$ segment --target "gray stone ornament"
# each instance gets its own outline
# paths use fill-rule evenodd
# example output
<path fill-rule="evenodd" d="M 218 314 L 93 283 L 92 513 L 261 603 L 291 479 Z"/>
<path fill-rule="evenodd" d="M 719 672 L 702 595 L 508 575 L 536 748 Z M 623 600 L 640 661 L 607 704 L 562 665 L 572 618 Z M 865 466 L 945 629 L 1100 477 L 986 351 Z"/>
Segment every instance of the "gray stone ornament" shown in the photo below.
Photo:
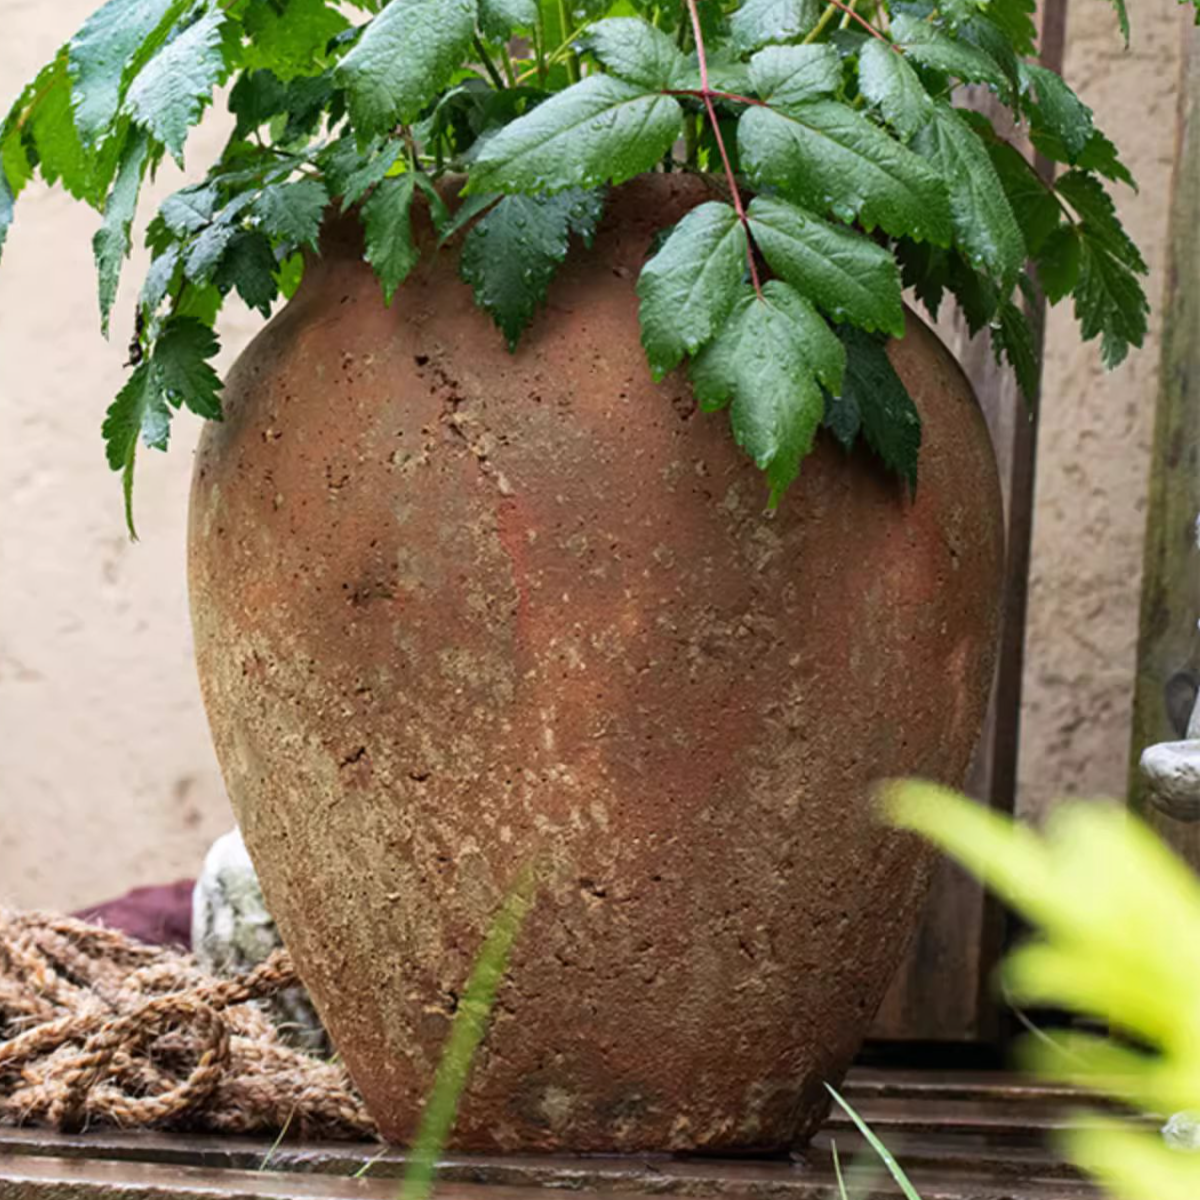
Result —
<path fill-rule="evenodd" d="M 193 892 L 192 915 L 192 948 L 201 967 L 213 974 L 226 976 L 252 969 L 284 944 L 265 904 L 257 876 L 239 830 L 235 828 L 216 840 L 210 848 Z M 282 1034 L 293 1044 L 316 1053 L 329 1053 L 328 1037 L 305 989 L 296 987 L 282 992 L 268 1003 L 269 1013 Z"/>

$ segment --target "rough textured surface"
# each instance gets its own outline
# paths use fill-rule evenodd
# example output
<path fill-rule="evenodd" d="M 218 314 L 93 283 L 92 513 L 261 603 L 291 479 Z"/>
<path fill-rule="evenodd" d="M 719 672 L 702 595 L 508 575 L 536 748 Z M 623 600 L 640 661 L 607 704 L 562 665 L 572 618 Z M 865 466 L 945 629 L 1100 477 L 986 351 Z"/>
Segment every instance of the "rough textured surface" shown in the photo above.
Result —
<path fill-rule="evenodd" d="M 410 1137 L 462 986 L 491 914 L 523 864 L 536 861 L 545 877 L 460 1115 L 459 1145 L 513 1149 L 776 1148 L 813 1130 L 825 1107 L 823 1083 L 844 1071 L 885 989 L 926 883 L 927 852 L 877 823 L 867 788 L 883 772 L 960 779 L 977 732 L 990 671 L 1000 553 L 997 482 L 985 425 L 956 365 L 917 319 L 892 355 L 924 413 L 926 442 L 916 502 L 864 457 L 850 462 L 827 440 L 775 516 L 764 514 L 765 486 L 720 419 L 699 415 L 682 377 L 652 385 L 639 345 L 633 280 L 655 232 L 705 196 L 699 181 L 659 176 L 617 193 L 593 251 L 573 257 L 516 357 L 472 302 L 448 252 L 427 258 L 388 311 L 348 225 L 333 229 L 300 293 L 239 360 L 228 381 L 226 423 L 207 429 L 197 459 L 191 519 L 191 589 L 201 681 L 227 783 L 269 904 L 337 1045 L 389 1137 Z"/>
<path fill-rule="evenodd" d="M 183 581 L 183 516 L 197 422 L 188 416 L 176 423 L 170 455 L 143 454 L 138 485 L 142 541 L 134 548 L 123 540 L 118 485 L 103 463 L 98 431 L 103 409 L 119 386 L 133 295 L 145 262 L 140 230 L 151 211 L 149 200 L 141 214 L 110 343 L 99 338 L 90 242 L 99 220 L 95 212 L 34 184 L 22 195 L 0 268 L 0 710 L 0 777 L 5 805 L 21 805 L 20 817 L 0 821 L 0 895 L 11 903 L 71 909 L 120 895 L 132 885 L 195 875 L 208 844 L 231 823 L 193 678 Z M 1141 510 L 1158 362 L 1155 335 L 1137 363 L 1105 377 L 1092 345 L 1082 349 L 1066 307 L 1050 323 L 1021 774 L 1022 807 L 1037 812 L 1065 791 L 1118 793 L 1124 785 L 1142 540 Z M 1120 190 L 1119 201 L 1153 268 L 1147 291 L 1157 306 L 1160 296 L 1181 24 L 1188 14 L 1175 0 L 1136 0 L 1133 49 L 1126 54 L 1114 30 L 1112 6 L 1100 0 L 1071 0 L 1067 74 L 1134 165 L 1142 191 Z M 0 0 L 0 95 L 9 100 L 96 6 L 96 0 Z M 197 179 L 228 131 L 223 103 L 188 146 L 188 179 Z M 260 323 L 235 305 L 220 321 L 226 363 Z M 156 196 L 178 186 L 179 175 L 169 161 L 160 168 Z"/>

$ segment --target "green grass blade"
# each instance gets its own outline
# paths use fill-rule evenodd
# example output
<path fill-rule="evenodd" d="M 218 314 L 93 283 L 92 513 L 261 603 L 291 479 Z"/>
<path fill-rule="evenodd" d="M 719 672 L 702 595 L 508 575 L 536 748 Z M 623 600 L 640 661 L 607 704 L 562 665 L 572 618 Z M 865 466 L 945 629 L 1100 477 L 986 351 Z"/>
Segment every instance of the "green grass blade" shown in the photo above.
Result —
<path fill-rule="evenodd" d="M 898 1163 L 890 1152 L 854 1109 L 833 1087 L 826 1085 L 834 1099 L 846 1113 L 881 1160 L 900 1188 L 907 1200 L 921 1200 L 921 1198 Z"/>
<path fill-rule="evenodd" d="M 477 1051 L 485 1035 L 496 995 L 508 967 L 511 952 L 533 900 L 536 877 L 533 868 L 524 868 L 493 919 L 459 1002 L 407 1164 L 400 1191 L 400 1200 L 427 1200 L 432 1193 L 436 1167 L 455 1124 L 459 1103 Z"/>
<path fill-rule="evenodd" d="M 832 1159 L 838 1188 L 839 1200 L 849 1200 L 849 1197 L 841 1168 L 839 1154 L 837 1148 L 836 1142 L 831 1142 Z"/>

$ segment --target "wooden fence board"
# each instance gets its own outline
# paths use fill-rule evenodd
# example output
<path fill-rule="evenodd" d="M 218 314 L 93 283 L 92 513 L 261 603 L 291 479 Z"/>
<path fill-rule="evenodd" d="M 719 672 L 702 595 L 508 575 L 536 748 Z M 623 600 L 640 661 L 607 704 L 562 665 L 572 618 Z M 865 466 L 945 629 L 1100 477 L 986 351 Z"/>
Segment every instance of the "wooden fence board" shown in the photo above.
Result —
<path fill-rule="evenodd" d="M 1017 764 L 1036 452 L 1036 399 L 1031 407 L 1020 394 L 1011 371 L 997 365 L 987 333 L 972 339 L 960 318 L 942 319 L 937 330 L 963 367 L 981 403 L 992 437 L 1004 496 L 1006 535 L 1006 570 L 1001 640 L 989 711 L 966 788 L 970 794 L 1002 812 L 1015 812 Z M 977 883 L 948 862 L 938 866 L 923 923 L 878 1016 L 872 1036 L 887 1041 L 992 1042 L 999 1036 L 1003 1020 L 988 991 L 991 971 L 1000 954 L 1004 931 L 1003 916 Z M 1048 0 L 1043 9 L 1040 49 L 1041 61 L 1058 72 L 1063 68 L 1068 0 Z M 969 102 L 989 116 L 1006 136 L 1014 133 L 1007 111 L 982 91 Z M 1045 305 L 1040 297 L 1026 309 L 1040 354 L 1044 339 Z M 1044 178 L 1053 178 L 1053 164 L 1038 158 L 1038 169 Z"/>
<path fill-rule="evenodd" d="M 1145 797 L 1137 765 L 1143 749 L 1155 742 L 1177 740 L 1181 735 L 1168 714 L 1165 687 L 1173 675 L 1186 669 L 1200 670 L 1200 640 L 1197 636 L 1197 620 L 1200 616 L 1200 551 L 1197 547 L 1197 516 L 1200 512 L 1200 34 L 1181 13 L 1181 34 L 1187 46 L 1183 61 L 1162 338 L 1163 346 L 1150 481 L 1133 727 L 1131 804 L 1145 811 Z M 1195 867 L 1200 868 L 1200 824 L 1184 824 L 1150 810 L 1146 813 L 1162 834 Z"/>

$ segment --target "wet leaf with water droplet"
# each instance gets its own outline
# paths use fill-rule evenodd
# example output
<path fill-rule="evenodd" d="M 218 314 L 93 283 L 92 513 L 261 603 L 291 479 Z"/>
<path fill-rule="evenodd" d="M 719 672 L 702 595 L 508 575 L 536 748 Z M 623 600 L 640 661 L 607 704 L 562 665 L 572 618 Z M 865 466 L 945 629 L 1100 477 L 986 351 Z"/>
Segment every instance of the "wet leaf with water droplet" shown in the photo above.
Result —
<path fill-rule="evenodd" d="M 555 95 L 499 131 L 485 142 L 470 168 L 468 192 L 497 191 L 533 194 L 552 193 L 575 187 L 592 187 L 605 182 L 620 183 L 654 166 L 671 147 L 681 131 L 682 111 L 676 99 L 608 75 L 596 74 Z"/>
<path fill-rule="evenodd" d="M 840 392 L 846 363 L 845 352 L 837 337 L 808 301 L 787 284 L 774 279 L 764 284 L 761 298 L 748 288 L 719 333 L 692 362 L 691 378 L 698 401 L 709 411 L 729 405 L 731 423 L 736 441 L 767 474 L 772 508 L 777 505 L 784 491 L 798 475 L 802 459 L 809 453 L 824 412 L 823 386 Z"/>
<path fill-rule="evenodd" d="M 642 342 L 656 380 L 711 339 L 736 302 L 747 267 L 746 256 L 747 241 L 744 227 L 731 205 L 714 201 L 698 206 L 680 220 L 657 253 L 645 264 L 638 281 Z"/>
<path fill-rule="evenodd" d="M 590 239 L 599 216 L 599 194 L 573 190 L 550 197 L 514 195 L 505 197 L 472 228 L 464 240 L 460 269 L 463 279 L 474 288 L 476 302 L 491 314 L 512 350 L 545 299 L 552 279 L 566 256 L 571 233 Z"/>

